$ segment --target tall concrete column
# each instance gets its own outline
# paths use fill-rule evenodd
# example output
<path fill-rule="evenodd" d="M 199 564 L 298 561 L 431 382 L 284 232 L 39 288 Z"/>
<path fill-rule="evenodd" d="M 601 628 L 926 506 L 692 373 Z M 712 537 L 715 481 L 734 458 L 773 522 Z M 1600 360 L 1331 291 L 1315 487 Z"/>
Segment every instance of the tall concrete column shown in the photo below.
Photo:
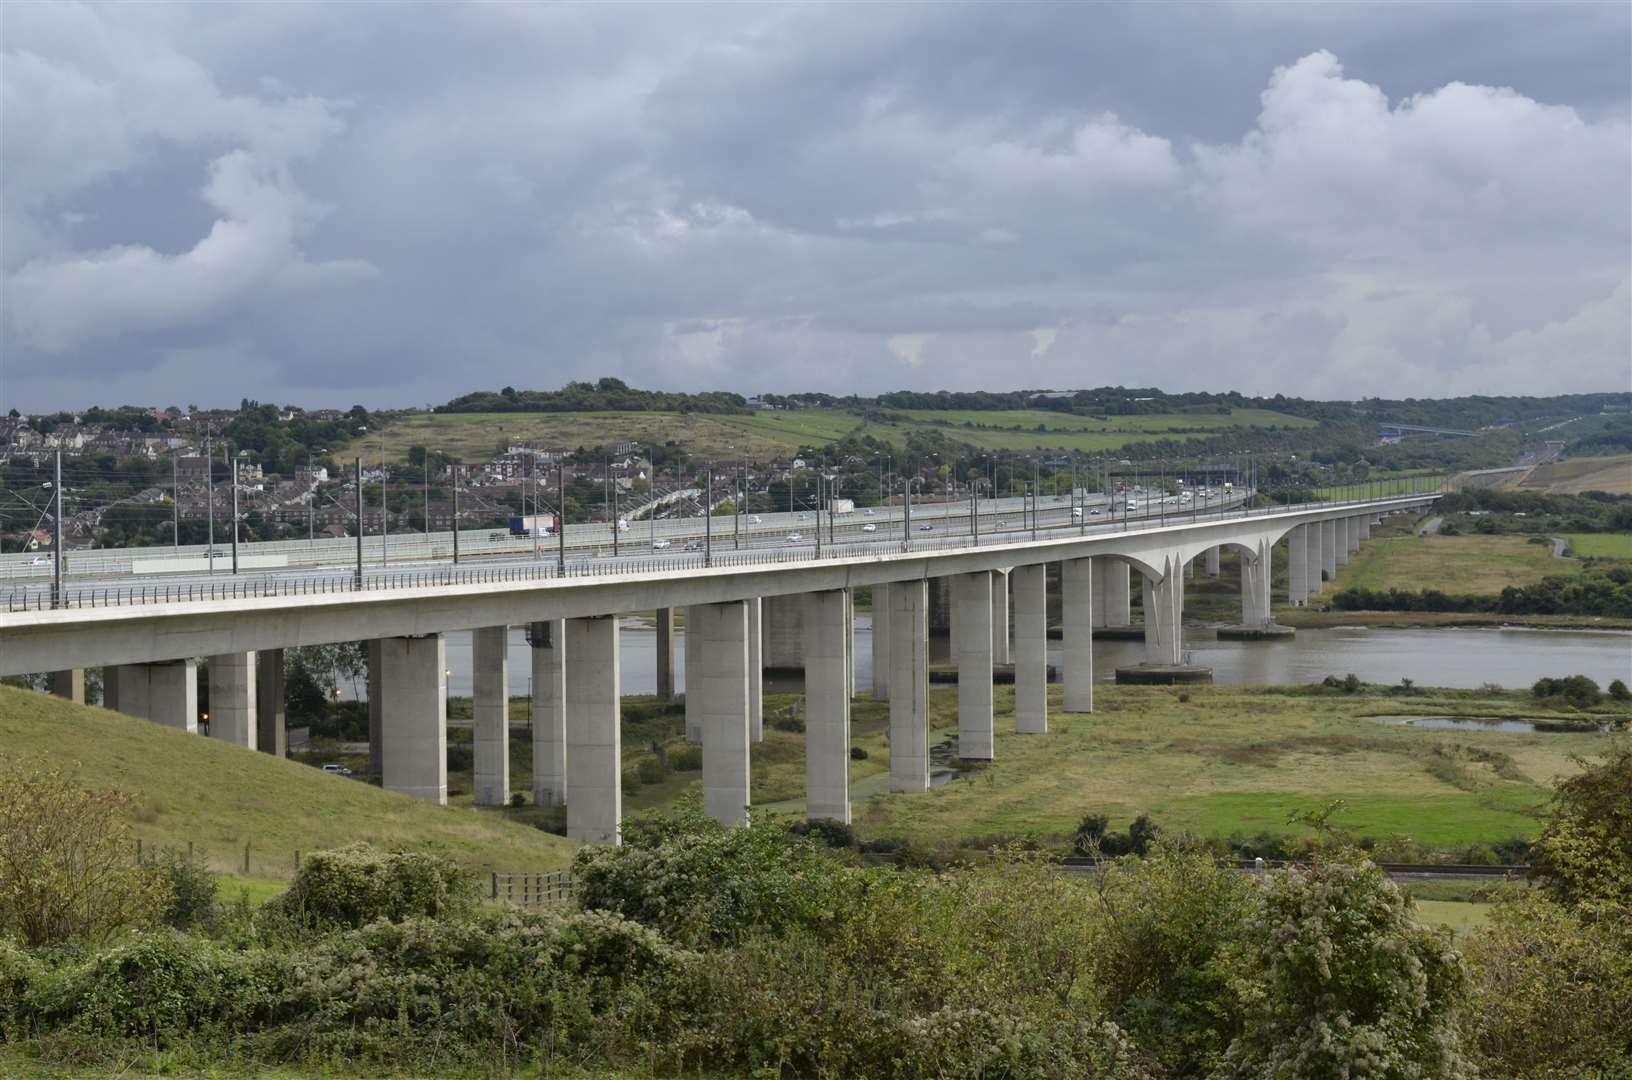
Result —
<path fill-rule="evenodd" d="M 1021 733 L 1046 733 L 1048 723 L 1047 692 L 1046 563 L 1014 567 L 1009 576 L 1009 586 L 1014 602 L 1014 703 L 1016 730 Z"/>
<path fill-rule="evenodd" d="M 1090 624 L 1093 629 L 1107 626 L 1106 599 L 1107 588 L 1105 578 L 1107 570 L 1112 560 L 1101 558 L 1091 562 L 1090 576 L 1091 582 Z"/>
<path fill-rule="evenodd" d="M 928 670 L 927 583 L 923 581 L 893 583 L 889 588 L 890 680 L 891 693 L 889 703 L 890 786 L 891 792 L 921 792 L 927 790 L 930 782 L 928 740 Z"/>
<path fill-rule="evenodd" d="M 1352 554 L 1357 551 L 1360 545 L 1363 519 L 1357 515 L 1345 519 L 1346 526 L 1347 546 L 1348 553 Z"/>
<path fill-rule="evenodd" d="M 1208 575 L 1214 577 L 1220 576 L 1221 570 L 1220 562 L 1221 548 L 1216 545 L 1207 549 L 1205 556 L 1205 570 Z"/>
<path fill-rule="evenodd" d="M 80 704 L 86 704 L 85 681 L 84 669 L 74 668 L 52 672 L 50 679 L 50 694 Z"/>
<path fill-rule="evenodd" d="M 1321 539 L 1321 561 L 1322 569 L 1327 580 L 1335 579 L 1338 563 L 1338 546 L 1337 523 L 1333 520 L 1327 520 L 1320 523 Z"/>
<path fill-rule="evenodd" d="M 613 845 L 621 843 L 621 704 L 619 694 L 620 658 L 616 616 L 566 619 L 564 638 L 565 653 L 573 658 L 566 682 L 567 759 L 570 769 L 567 826 L 569 839 Z"/>
<path fill-rule="evenodd" d="M 379 640 L 382 783 L 386 789 L 443 805 L 447 804 L 445 640 L 439 633 L 422 637 L 394 637 Z"/>
<path fill-rule="evenodd" d="M 1324 592 L 1323 571 L 1324 560 L 1322 552 L 1323 544 L 1323 531 L 1320 523 L 1310 523 L 1302 526 L 1307 536 L 1306 551 L 1306 580 L 1310 595 L 1316 595 Z"/>
<path fill-rule="evenodd" d="M 1061 567 L 1061 588 L 1063 705 L 1065 712 L 1093 712 L 1093 667 L 1091 614 L 1093 603 L 1093 569 L 1098 563 L 1106 561 L 1083 558 L 1064 561 Z"/>
<path fill-rule="evenodd" d="M 1183 576 L 1188 580 L 1194 580 L 1195 576 L 1195 558 L 1184 561 L 1184 572 Z"/>
<path fill-rule="evenodd" d="M 889 701 L 890 669 L 891 665 L 890 654 L 891 635 L 890 624 L 891 609 L 890 596 L 891 585 L 880 584 L 872 586 L 872 688 L 874 700 Z"/>
<path fill-rule="evenodd" d="M 764 738 L 763 717 L 762 600 L 757 597 L 747 601 L 748 637 L 748 650 L 749 728 L 751 742 L 762 742 Z"/>
<path fill-rule="evenodd" d="M 1093 565 L 1104 568 L 1101 575 L 1104 586 L 1105 598 L 1103 604 L 1107 626 L 1131 626 L 1131 565 L 1120 559 L 1103 558 L 1093 560 Z"/>
<path fill-rule="evenodd" d="M 930 633 L 949 633 L 953 625 L 952 607 L 952 589 L 950 579 L 943 577 L 937 577 L 928 579 L 928 628 Z"/>
<path fill-rule="evenodd" d="M 674 634 L 674 612 L 672 608 L 660 608 L 655 611 L 656 633 L 656 695 L 660 701 L 671 701 L 675 695 L 674 667 L 675 657 Z"/>
<path fill-rule="evenodd" d="M 102 668 L 102 676 L 101 707 L 114 711 L 120 711 L 118 697 L 119 667 L 114 665 L 107 665 Z"/>
<path fill-rule="evenodd" d="M 286 727 L 284 649 L 259 650 L 256 655 L 257 668 L 256 679 L 257 702 L 258 750 L 281 758 L 287 756 L 287 732 Z"/>
<path fill-rule="evenodd" d="M 732 828 L 746 823 L 750 800 L 748 615 L 745 601 L 695 605 L 687 609 L 687 658 L 686 711 L 688 728 L 699 727 L 703 739 L 704 811 L 721 824 Z"/>
<path fill-rule="evenodd" d="M 504 806 L 509 801 L 508 626 L 477 628 L 472 634 L 473 702 L 473 803 L 482 806 Z"/>
<path fill-rule="evenodd" d="M 532 622 L 529 632 L 532 696 L 532 798 L 536 806 L 562 806 L 567 798 L 566 666 L 564 650 L 565 620 Z"/>
<path fill-rule="evenodd" d="M 1262 626 L 1270 621 L 1270 589 L 1272 546 L 1262 539 L 1257 545 L 1258 551 L 1254 557 L 1243 553 L 1241 559 L 1241 589 L 1243 626 Z"/>
<path fill-rule="evenodd" d="M 992 760 L 994 751 L 992 635 L 991 624 L 991 573 L 984 571 L 950 577 L 953 610 L 952 647 L 958 670 L 959 757 L 968 760 Z"/>
<path fill-rule="evenodd" d="M 1307 552 L 1308 536 L 1308 527 L 1300 525 L 1291 530 L 1288 536 L 1288 603 L 1295 607 L 1306 606 L 1309 592 L 1307 574 L 1308 556 Z"/>
<path fill-rule="evenodd" d="M 198 720 L 197 663 L 192 658 L 172 662 L 122 665 L 118 666 L 116 697 L 119 711 L 130 716 L 196 733 Z"/>
<path fill-rule="evenodd" d="M 992 615 L 993 659 L 994 665 L 1005 666 L 1012 663 L 1010 640 L 1010 571 L 996 570 L 991 574 L 992 588 Z"/>
<path fill-rule="evenodd" d="M 1333 521 L 1334 531 L 1335 559 L 1338 567 L 1346 566 L 1349 561 L 1349 554 L 1351 550 L 1349 541 L 1350 519 L 1346 518 L 1340 518 Z"/>
<path fill-rule="evenodd" d="M 764 596 L 762 606 L 763 668 L 774 671 L 802 671 L 804 642 L 802 623 L 802 597 L 798 595 Z"/>
<path fill-rule="evenodd" d="M 845 599 L 844 632 L 845 660 L 847 693 L 850 698 L 854 698 L 856 689 L 855 662 L 855 618 L 854 597 L 851 590 L 845 589 L 844 594 Z"/>
<path fill-rule="evenodd" d="M 1154 581 L 1148 576 L 1144 577 L 1145 649 L 1147 663 L 1157 665 L 1177 665 L 1183 662 L 1182 641 L 1182 620 L 1183 604 L 1182 561 L 1171 555 L 1164 560 L 1165 575 L 1161 581 Z"/>
<path fill-rule="evenodd" d="M 805 595 L 806 767 L 807 816 L 810 820 L 827 819 L 848 823 L 851 815 L 848 782 L 850 735 L 850 700 L 844 638 L 846 602 L 844 590 L 826 590 Z"/>
<path fill-rule="evenodd" d="M 369 761 L 368 772 L 371 779 L 383 779 L 383 703 L 384 699 L 383 678 L 384 664 L 381 641 L 377 639 L 365 642 L 365 651 L 367 671 L 366 684 L 368 699 Z"/>
<path fill-rule="evenodd" d="M 208 657 L 210 700 L 210 736 L 253 750 L 257 748 L 259 736 L 257 712 L 258 704 L 256 680 L 257 660 L 255 652 L 241 652 Z"/>
<path fill-rule="evenodd" d="M 1359 524 L 1359 539 L 1362 541 L 1370 539 L 1373 520 L 1372 515 L 1366 514 L 1356 519 Z"/>

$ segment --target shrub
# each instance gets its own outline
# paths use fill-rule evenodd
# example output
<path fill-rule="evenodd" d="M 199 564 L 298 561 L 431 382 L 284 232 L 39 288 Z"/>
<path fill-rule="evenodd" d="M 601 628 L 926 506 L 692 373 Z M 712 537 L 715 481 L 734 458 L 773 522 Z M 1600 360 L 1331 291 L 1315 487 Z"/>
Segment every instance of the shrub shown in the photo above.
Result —
<path fill-rule="evenodd" d="M 208 868 L 205 856 L 172 847 L 164 849 L 155 862 L 155 868 L 167 884 L 169 896 L 161 915 L 163 922 L 176 929 L 214 926 L 217 912 L 217 879 Z"/>
<path fill-rule="evenodd" d="M 115 791 L 90 791 L 55 773 L 0 775 L 0 935 L 13 934 L 24 946 L 37 947 L 76 941 L 103 942 L 124 929 L 154 924 L 166 901 L 166 885 L 161 874 L 128 860 L 134 844 L 122 815 L 132 806 L 128 797 Z"/>
<path fill-rule="evenodd" d="M 701 747 L 688 744 L 669 751 L 669 765 L 672 770 L 681 772 L 702 770 L 703 756 Z"/>
<path fill-rule="evenodd" d="M 1632 920 L 1632 745 L 1622 739 L 1575 775 L 1559 781 L 1555 789 L 1553 815 L 1530 849 L 1534 874 L 1553 897 L 1564 904 L 1600 906 Z"/>
<path fill-rule="evenodd" d="M 449 773 L 468 772 L 474 767 L 474 751 L 471 745 L 463 743 L 449 743 L 446 748 L 446 768 Z"/>
<path fill-rule="evenodd" d="M 1559 679 L 1547 678 L 1538 679 L 1532 688 L 1533 697 L 1542 698 L 1562 697 L 1570 704 L 1580 707 L 1585 707 L 1600 704 L 1603 695 L 1595 681 L 1583 675 L 1575 675 Z"/>
<path fill-rule="evenodd" d="M 829 819 L 818 819 L 813 821 L 803 821 L 794 823 L 789 830 L 793 835 L 807 837 L 830 848 L 852 850 L 858 849 L 858 841 L 853 827 L 849 824 Z"/>
<path fill-rule="evenodd" d="M 1632 691 L 1624 680 L 1615 679 L 1607 687 L 1608 696 L 1613 700 L 1619 702 L 1632 701 Z"/>
<path fill-rule="evenodd" d="M 525 806 L 526 802 L 526 796 L 523 792 L 517 791 L 510 794 L 509 805 L 513 808 L 520 808 Z"/>
<path fill-rule="evenodd" d="M 869 756 L 867 751 L 863 747 L 857 746 L 852 746 L 849 753 L 852 760 L 866 760 Z"/>
<path fill-rule="evenodd" d="M 1448 935 L 1422 928 L 1412 920 L 1409 902 L 1374 863 L 1337 859 L 1267 875 L 1262 903 L 1248 921 L 1249 966 L 1262 974 L 1240 1035 L 1232 1042 L 1215 1076 L 1249 1078 L 1276 1076 L 1336 1077 L 1345 1075 L 1467 1077 L 1474 1074 L 1462 1051 L 1460 1012 L 1467 990 L 1467 975 Z"/>
<path fill-rule="evenodd" d="M 637 779 L 643 784 L 658 784 L 668 776 L 668 770 L 663 763 L 655 758 L 642 759 L 636 770 Z"/>
<path fill-rule="evenodd" d="M 266 905 L 305 928 L 356 927 L 381 919 L 396 921 L 415 916 L 437 917 L 469 909 L 475 898 L 474 885 L 449 859 L 431 853 L 404 851 L 382 852 L 362 843 L 335 850 L 315 853 L 304 858 L 289 890 Z"/>

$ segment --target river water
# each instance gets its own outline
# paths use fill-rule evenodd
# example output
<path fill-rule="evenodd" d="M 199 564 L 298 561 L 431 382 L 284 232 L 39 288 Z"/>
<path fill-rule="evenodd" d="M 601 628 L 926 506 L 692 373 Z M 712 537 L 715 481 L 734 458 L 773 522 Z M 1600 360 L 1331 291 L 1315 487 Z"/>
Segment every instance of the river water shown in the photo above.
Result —
<path fill-rule="evenodd" d="M 1632 680 L 1632 632 L 1451 628 L 1415 629 L 1341 628 L 1300 629 L 1294 638 L 1263 642 L 1216 641 L 1206 629 L 1186 628 L 1191 663 L 1212 667 L 1216 685 L 1271 685 L 1308 683 L 1353 673 L 1367 683 L 1396 684 L 1403 676 L 1422 686 L 1477 688 L 1489 682 L 1508 688 L 1525 688 L 1541 677 L 1586 674 L 1602 686 L 1617 678 Z M 622 691 L 625 695 L 654 693 L 656 684 L 656 629 L 628 619 L 620 631 Z M 449 695 L 468 696 L 471 692 L 471 634 L 455 632 L 446 635 Z M 1142 642 L 1101 640 L 1094 645 L 1096 679 L 1111 682 L 1116 667 L 1137 664 L 1144 658 Z M 517 697 L 530 694 L 530 651 L 521 629 L 511 631 L 509 655 L 510 694 Z M 859 616 L 856 634 L 857 686 L 861 691 L 871 687 L 871 626 L 867 616 Z M 684 691 L 684 632 L 676 631 L 676 690 Z M 948 648 L 945 637 L 931 638 L 931 662 L 945 662 Z M 769 692 L 798 690 L 800 680 L 766 680 Z M 1059 641 L 1049 642 L 1049 662 L 1059 664 Z"/>

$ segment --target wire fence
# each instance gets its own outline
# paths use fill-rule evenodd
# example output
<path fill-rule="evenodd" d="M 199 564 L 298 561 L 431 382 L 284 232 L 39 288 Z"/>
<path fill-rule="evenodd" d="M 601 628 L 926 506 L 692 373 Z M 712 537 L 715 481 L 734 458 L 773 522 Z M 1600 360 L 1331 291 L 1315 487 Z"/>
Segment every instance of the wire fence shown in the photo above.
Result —
<path fill-rule="evenodd" d="M 11 589 L 6 596 L 7 612 L 69 608 L 99 608 L 178 603 L 283 598 L 345 593 L 396 591 L 467 585 L 488 586 L 558 580 L 660 573 L 669 577 L 714 568 L 754 567 L 979 548 L 999 544 L 1074 536 L 1102 536 L 1119 531 L 1116 520 L 1089 524 L 1074 521 L 1058 525 L 1042 525 L 1031 530 L 1013 529 L 980 535 L 905 536 L 842 545 L 801 540 L 797 546 L 689 553 L 657 558 L 622 557 L 596 560 L 539 561 L 507 566 L 449 566 L 401 571 L 379 570 L 335 572 L 314 576 L 234 576 L 217 581 L 64 587 L 55 598 L 47 588 Z M 1364 505 L 1388 505 L 1430 497 L 1434 492 L 1254 511 L 1249 505 L 1232 513 L 1203 517 L 1174 516 L 1173 520 L 1137 519 L 1143 528 L 1298 515 Z M 1125 518 L 1120 530 L 1130 528 Z"/>
<path fill-rule="evenodd" d="M 569 903 L 576 897 L 576 881 L 568 871 L 539 873 L 491 873 L 490 899 L 522 906 L 551 906 Z"/>

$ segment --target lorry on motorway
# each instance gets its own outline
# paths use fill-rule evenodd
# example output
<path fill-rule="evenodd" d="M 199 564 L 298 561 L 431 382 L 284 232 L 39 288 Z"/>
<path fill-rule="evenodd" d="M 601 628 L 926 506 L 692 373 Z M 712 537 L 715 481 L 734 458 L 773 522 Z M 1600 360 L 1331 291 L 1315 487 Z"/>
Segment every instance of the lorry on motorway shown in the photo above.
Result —
<path fill-rule="evenodd" d="M 556 515 L 544 515 L 512 515 L 509 519 L 509 532 L 514 536 L 552 536 L 559 522 Z"/>

